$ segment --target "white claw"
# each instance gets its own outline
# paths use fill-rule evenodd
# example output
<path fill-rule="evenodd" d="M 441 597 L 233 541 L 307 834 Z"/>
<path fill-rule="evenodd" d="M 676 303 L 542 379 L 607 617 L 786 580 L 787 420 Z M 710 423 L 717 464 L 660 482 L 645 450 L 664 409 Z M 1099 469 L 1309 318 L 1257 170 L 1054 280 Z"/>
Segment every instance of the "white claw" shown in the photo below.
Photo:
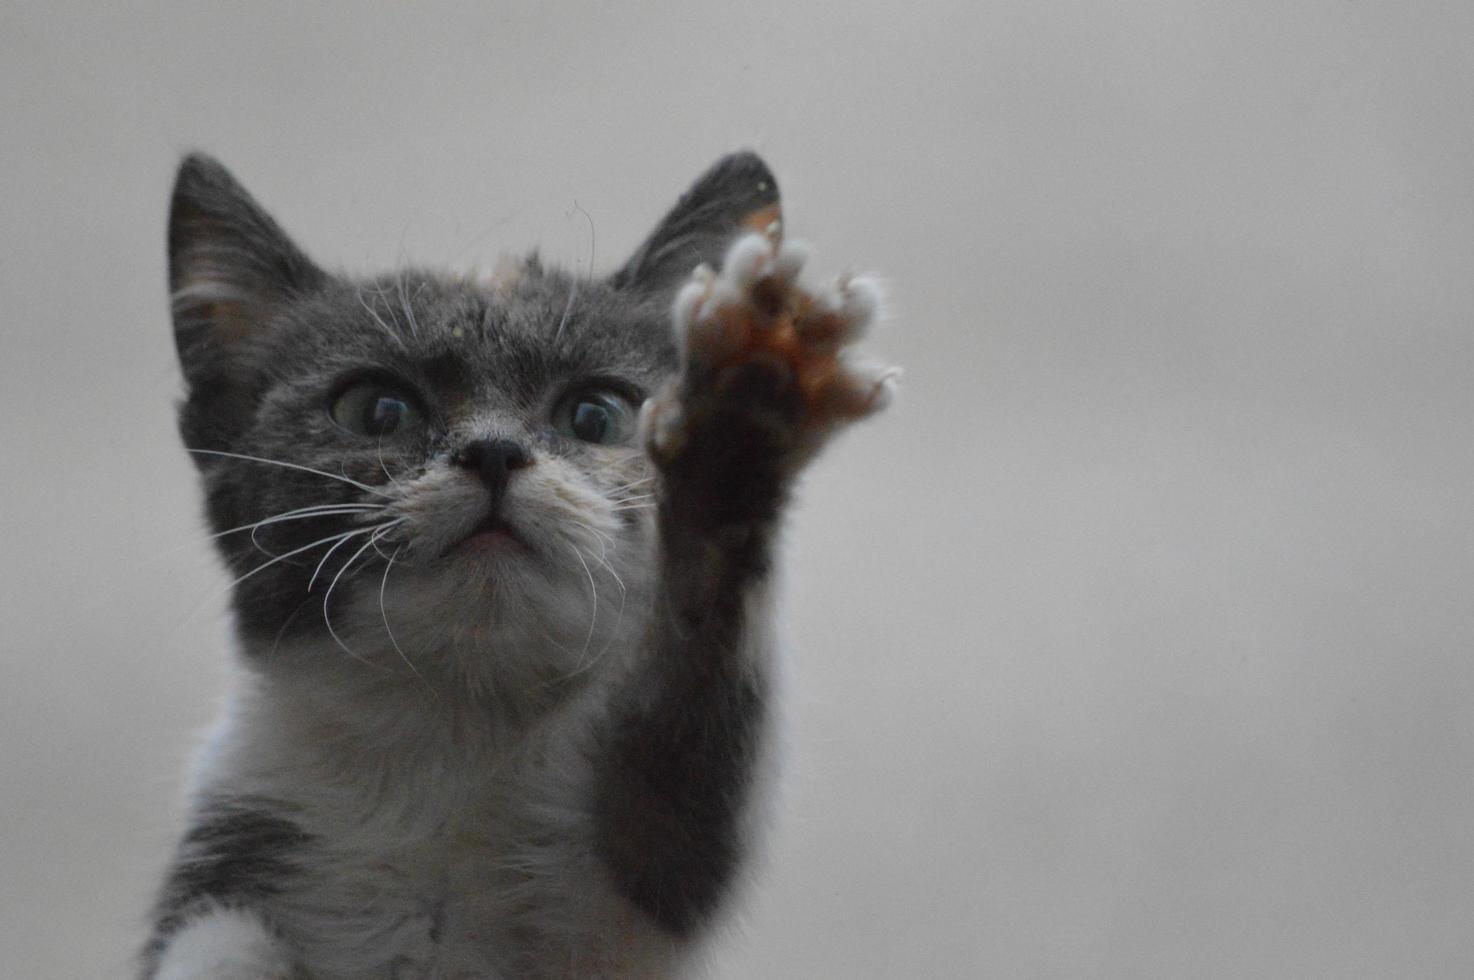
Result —
<path fill-rule="evenodd" d="M 661 454 L 679 448 L 679 425 L 682 413 L 679 404 L 667 393 L 647 399 L 641 406 L 637 426 L 640 440 Z"/>
<path fill-rule="evenodd" d="M 847 365 L 850 386 L 858 397 L 857 416 L 871 415 L 886 408 L 894 399 L 898 391 L 898 382 L 902 372 L 901 368 L 862 361 L 850 361 Z"/>
<path fill-rule="evenodd" d="M 854 336 L 858 337 L 868 325 L 874 321 L 883 303 L 883 290 L 879 283 L 871 278 L 863 276 L 851 279 L 842 285 L 839 294 L 840 305 L 839 312 L 850 322 Z"/>
<path fill-rule="evenodd" d="M 722 278 L 729 282 L 744 286 L 756 280 L 765 270 L 773 258 L 773 243 L 760 233 L 751 233 L 739 237 L 729 248 L 722 263 Z"/>
<path fill-rule="evenodd" d="M 877 281 L 868 277 L 853 278 L 850 274 L 846 273 L 839 276 L 815 296 L 816 303 L 821 310 L 838 317 L 842 325 L 834 339 L 841 344 L 849 344 L 862 337 L 871 323 L 875 320 L 883 305 L 883 290 Z"/>
<path fill-rule="evenodd" d="M 638 440 L 642 443 L 649 442 L 653 435 L 653 428 L 658 402 L 656 398 L 652 397 L 646 399 L 641 405 L 638 412 L 636 429 Z"/>
<path fill-rule="evenodd" d="M 901 367 L 890 367 L 882 372 L 880 376 L 875 380 L 870 405 L 870 412 L 877 412 L 884 409 L 892 403 L 899 391 L 899 381 L 902 374 Z"/>
<path fill-rule="evenodd" d="M 678 291 L 673 306 L 673 313 L 679 326 L 687 325 L 695 317 L 698 308 L 709 287 L 704 283 L 696 281 L 689 281 Z"/>
<path fill-rule="evenodd" d="M 708 296 L 698 312 L 698 317 L 707 318 L 720 307 L 741 305 L 747 292 L 742 285 L 733 282 L 724 276 L 713 283 Z"/>
<path fill-rule="evenodd" d="M 809 256 L 809 250 L 807 245 L 800 241 L 787 241 L 781 245 L 775 260 L 775 269 L 778 275 L 784 280 L 791 283 L 797 280 Z"/>
<path fill-rule="evenodd" d="M 683 356 L 686 335 L 695 319 L 708 288 L 706 284 L 693 278 L 679 290 L 673 304 L 673 330 L 678 350 Z"/>

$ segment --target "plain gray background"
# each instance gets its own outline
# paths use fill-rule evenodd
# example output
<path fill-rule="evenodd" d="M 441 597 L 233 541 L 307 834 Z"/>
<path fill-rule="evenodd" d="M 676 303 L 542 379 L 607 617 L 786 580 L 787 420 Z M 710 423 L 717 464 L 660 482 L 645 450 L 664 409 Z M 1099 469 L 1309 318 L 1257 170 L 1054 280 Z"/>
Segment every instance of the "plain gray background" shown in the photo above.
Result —
<path fill-rule="evenodd" d="M 217 153 L 320 261 L 360 271 L 413 261 L 485 265 L 535 245 L 561 261 L 611 269 L 698 172 L 727 149 L 757 147 L 780 174 L 792 233 L 815 245 L 814 272 L 873 268 L 891 280 L 895 315 L 870 346 L 908 371 L 900 404 L 835 447 L 805 486 L 789 547 L 791 776 L 769 866 L 713 977 L 1466 977 L 1474 974 L 1474 521 L 1471 517 L 1474 275 L 1474 5 L 1401 2 L 696 4 L 689 2 L 419 5 L 7 3 L 0 13 L 0 440 L 0 974 L 30 978 L 123 977 L 179 816 L 179 772 L 225 681 L 224 578 L 204 542 L 196 487 L 172 427 L 178 383 L 165 305 L 163 227 L 172 166 L 192 146 Z"/>

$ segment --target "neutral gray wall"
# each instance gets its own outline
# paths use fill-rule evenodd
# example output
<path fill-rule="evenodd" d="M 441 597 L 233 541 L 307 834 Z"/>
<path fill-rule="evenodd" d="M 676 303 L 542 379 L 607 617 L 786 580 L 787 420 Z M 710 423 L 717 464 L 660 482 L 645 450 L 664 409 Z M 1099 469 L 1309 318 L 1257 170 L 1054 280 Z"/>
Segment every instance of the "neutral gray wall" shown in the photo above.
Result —
<path fill-rule="evenodd" d="M 220 574 L 203 542 L 196 488 L 171 426 L 178 383 L 164 305 L 163 220 L 172 164 L 190 146 L 219 154 L 318 258 L 361 271 L 400 261 L 483 263 L 538 243 L 553 258 L 610 268 L 693 175 L 724 150 L 755 145 L 781 174 L 793 232 L 814 243 L 818 272 L 853 264 L 890 277 L 896 314 L 872 347 L 908 369 L 902 402 L 826 456 L 805 488 L 790 547 L 792 774 L 770 868 L 714 977 L 1466 977 L 1474 974 L 1474 542 L 1473 7 L 1466 2 L 788 3 L 663 2 L 421 5 L 7 3 L 0 11 L 0 664 L 0 974 L 28 978 L 120 977 L 177 821 L 181 763 L 219 697 L 226 665 Z"/>

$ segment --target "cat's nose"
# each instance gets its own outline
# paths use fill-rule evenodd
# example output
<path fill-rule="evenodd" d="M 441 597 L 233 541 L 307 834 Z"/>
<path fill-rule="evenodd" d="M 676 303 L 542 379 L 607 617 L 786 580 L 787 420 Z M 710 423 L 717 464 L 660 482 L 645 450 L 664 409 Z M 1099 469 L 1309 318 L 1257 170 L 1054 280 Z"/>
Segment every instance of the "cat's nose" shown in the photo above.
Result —
<path fill-rule="evenodd" d="M 532 465 L 533 459 L 530 453 L 518 443 L 505 439 L 481 439 L 466 445 L 457 455 L 455 460 L 458 465 L 477 473 L 492 495 L 494 503 L 499 504 L 503 495 L 512 472 Z"/>

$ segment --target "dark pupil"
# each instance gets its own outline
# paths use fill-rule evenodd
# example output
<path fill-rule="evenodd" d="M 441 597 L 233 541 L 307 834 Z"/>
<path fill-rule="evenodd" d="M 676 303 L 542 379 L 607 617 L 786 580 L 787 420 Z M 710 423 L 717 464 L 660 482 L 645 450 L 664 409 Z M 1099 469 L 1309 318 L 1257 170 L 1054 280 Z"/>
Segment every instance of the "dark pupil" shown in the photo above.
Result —
<path fill-rule="evenodd" d="M 380 435 L 392 433 L 398 426 L 407 410 L 406 404 L 400 399 L 387 396 L 379 396 L 367 405 L 364 420 L 364 428 L 370 435 Z"/>
<path fill-rule="evenodd" d="M 606 436 L 611 424 L 610 412 L 605 406 L 589 401 L 578 402 L 575 408 L 572 421 L 572 430 L 579 439 L 590 442 L 602 442 Z"/>

